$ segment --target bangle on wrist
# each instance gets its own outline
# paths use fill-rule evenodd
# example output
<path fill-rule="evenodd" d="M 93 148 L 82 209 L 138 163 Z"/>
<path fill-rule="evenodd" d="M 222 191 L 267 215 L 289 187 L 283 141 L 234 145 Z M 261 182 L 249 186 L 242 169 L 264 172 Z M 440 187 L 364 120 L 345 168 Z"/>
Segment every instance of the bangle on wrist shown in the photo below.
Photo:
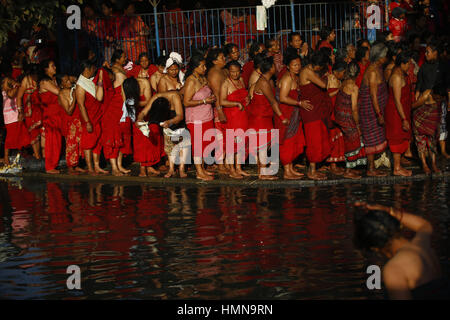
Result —
<path fill-rule="evenodd" d="M 203 104 L 206 104 L 206 99 L 201 100 L 203 101 Z"/>
<path fill-rule="evenodd" d="M 279 118 L 282 120 L 280 121 L 284 121 L 286 119 L 282 113 L 280 116 L 279 114 Z"/>

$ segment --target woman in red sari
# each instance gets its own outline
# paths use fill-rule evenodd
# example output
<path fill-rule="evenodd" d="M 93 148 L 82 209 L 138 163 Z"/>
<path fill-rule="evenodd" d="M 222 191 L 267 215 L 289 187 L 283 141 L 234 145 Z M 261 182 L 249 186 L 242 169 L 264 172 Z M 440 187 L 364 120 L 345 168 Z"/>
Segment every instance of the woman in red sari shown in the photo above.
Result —
<path fill-rule="evenodd" d="M 394 169 L 393 174 L 400 176 L 411 176 L 413 172 L 402 167 L 401 162 L 401 157 L 408 149 L 412 135 L 411 134 L 411 86 L 407 74 L 411 61 L 411 55 L 407 52 L 402 52 L 396 57 L 395 66 L 389 80 L 389 96 L 384 115 L 386 131 L 386 136 L 388 143 L 394 158 Z"/>
<path fill-rule="evenodd" d="M 242 170 L 241 165 L 245 160 L 245 150 L 239 148 L 245 140 L 245 132 L 248 127 L 248 116 L 245 109 L 248 104 L 248 92 L 245 87 L 241 74 L 241 67 L 238 61 L 230 61 L 225 67 L 229 74 L 229 76 L 222 84 L 220 92 L 220 104 L 223 108 L 227 120 L 226 127 L 226 135 L 230 135 L 224 140 L 228 142 L 224 145 L 226 156 L 226 163 L 229 167 L 230 172 L 230 177 L 236 179 L 241 179 L 249 174 Z"/>
<path fill-rule="evenodd" d="M 250 144 L 250 153 L 256 157 L 258 162 L 258 171 L 259 179 L 264 180 L 275 180 L 279 178 L 273 172 L 262 172 L 268 170 L 262 166 L 267 163 L 267 151 L 272 144 L 272 129 L 274 129 L 273 120 L 274 116 L 279 117 L 283 125 L 287 126 L 290 122 L 283 114 L 280 109 L 279 104 L 275 97 L 275 87 L 271 79 L 276 71 L 273 57 L 265 57 L 260 65 L 261 74 L 259 79 L 255 84 L 250 93 L 252 99 L 248 107 L 248 128 L 255 131 L 257 153 L 251 141 Z M 250 141 L 254 140 L 250 136 Z"/>
<path fill-rule="evenodd" d="M 281 122 L 279 117 L 274 117 L 275 127 L 279 129 L 280 137 L 280 159 L 284 169 L 284 179 L 297 179 L 303 176 L 303 174 L 294 170 L 293 162 L 299 155 L 303 153 L 305 145 L 305 141 L 303 129 L 303 124 L 300 118 L 300 108 L 310 111 L 312 107 L 307 100 L 299 101 L 299 80 L 298 76 L 301 68 L 301 63 L 299 55 L 292 51 L 287 51 L 284 59 L 284 63 L 287 67 L 287 71 L 280 80 L 278 85 L 280 101 L 280 109 L 283 114 L 289 121 L 288 127 Z"/>
<path fill-rule="evenodd" d="M 33 150 L 33 156 L 37 159 L 41 159 L 41 152 L 40 148 L 41 142 L 42 115 L 41 102 L 39 96 L 37 83 L 38 73 L 38 69 L 37 65 L 33 64 L 22 81 L 18 91 L 17 102 L 17 106 L 19 109 L 23 109 L 25 124 L 30 135 L 30 139 Z"/>
<path fill-rule="evenodd" d="M 39 92 L 42 103 L 43 111 L 43 121 L 45 133 L 45 169 L 47 173 L 56 174 L 60 172 L 57 168 L 60 157 L 61 151 L 61 143 L 63 128 L 63 113 L 64 111 L 58 102 L 59 89 L 56 83 L 55 77 L 56 73 L 56 67 L 53 61 L 49 60 L 44 60 L 40 66 L 41 70 L 39 80 Z"/>

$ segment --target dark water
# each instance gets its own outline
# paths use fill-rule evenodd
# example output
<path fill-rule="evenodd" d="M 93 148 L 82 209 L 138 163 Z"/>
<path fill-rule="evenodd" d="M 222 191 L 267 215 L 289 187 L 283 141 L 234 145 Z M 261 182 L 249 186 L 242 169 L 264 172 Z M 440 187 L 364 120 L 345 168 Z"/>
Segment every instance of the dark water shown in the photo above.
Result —
<path fill-rule="evenodd" d="M 378 299 L 383 298 L 383 290 L 369 291 L 366 286 L 366 267 L 371 264 L 383 264 L 379 257 L 364 257 L 352 246 L 353 210 L 351 205 L 356 199 L 400 206 L 431 221 L 435 229 L 433 244 L 441 261 L 444 273 L 450 274 L 449 215 L 450 186 L 444 181 L 422 181 L 399 185 L 348 185 L 295 189 L 260 189 L 229 187 L 155 187 L 135 185 L 115 185 L 91 183 L 62 183 L 39 180 L 0 180 L 0 297 L 11 299 Z M 81 267 L 81 290 L 68 290 L 66 268 L 75 264 Z"/>

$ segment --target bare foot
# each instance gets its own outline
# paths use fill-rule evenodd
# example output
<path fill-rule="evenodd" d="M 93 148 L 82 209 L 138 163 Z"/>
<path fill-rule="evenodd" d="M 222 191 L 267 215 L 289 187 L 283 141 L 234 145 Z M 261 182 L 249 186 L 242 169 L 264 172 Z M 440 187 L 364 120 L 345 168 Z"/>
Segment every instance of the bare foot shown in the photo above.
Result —
<path fill-rule="evenodd" d="M 46 173 L 51 174 L 58 174 L 61 172 L 59 170 L 55 169 L 51 170 L 46 171 Z"/>
<path fill-rule="evenodd" d="M 169 170 L 169 172 L 164 175 L 164 178 L 168 178 L 172 177 L 173 174 L 174 176 L 174 171 Z"/>
<path fill-rule="evenodd" d="M 229 170 L 224 166 L 218 168 L 218 173 L 221 174 L 229 174 Z"/>
<path fill-rule="evenodd" d="M 140 172 L 138 176 L 141 177 L 147 177 L 147 173 L 145 168 L 146 167 L 142 168 L 141 167 Z"/>
<path fill-rule="evenodd" d="M 435 166 L 433 168 L 433 172 L 435 173 L 439 173 L 442 171 Z"/>
<path fill-rule="evenodd" d="M 381 171 L 377 170 L 373 169 L 375 170 L 368 170 L 367 172 L 367 176 L 375 177 L 376 176 L 380 177 L 387 176 L 387 174 Z"/>
<path fill-rule="evenodd" d="M 132 171 L 130 170 L 128 170 L 124 168 L 119 168 L 119 171 L 123 173 L 124 174 L 128 174 Z"/>
<path fill-rule="evenodd" d="M 229 176 L 230 177 L 234 179 L 243 179 L 243 176 L 238 174 L 239 173 L 233 172 L 235 173 L 230 173 Z"/>
<path fill-rule="evenodd" d="M 296 180 L 301 178 L 301 177 L 296 175 L 290 174 L 286 174 L 286 172 L 283 176 L 283 179 L 290 180 Z"/>
<path fill-rule="evenodd" d="M 308 172 L 307 175 L 308 178 L 314 180 L 327 180 L 327 176 L 322 173 L 316 171 L 315 173 Z"/>
<path fill-rule="evenodd" d="M 328 166 L 324 166 L 319 169 L 317 170 L 320 172 L 325 172 L 329 171 L 330 168 Z"/>
<path fill-rule="evenodd" d="M 301 164 L 297 164 L 293 167 L 296 168 L 301 169 L 305 169 L 306 167 L 306 166 Z"/>
<path fill-rule="evenodd" d="M 242 170 L 236 170 L 236 173 L 243 176 L 247 176 L 246 177 L 250 176 L 250 174 Z"/>
<path fill-rule="evenodd" d="M 404 166 L 408 166 L 412 165 L 412 161 L 409 160 L 404 157 L 402 157 L 401 160 L 401 165 Z"/>
<path fill-rule="evenodd" d="M 446 159 L 450 159 L 450 155 L 446 153 L 442 153 L 442 156 Z"/>
<path fill-rule="evenodd" d="M 343 177 L 349 179 L 361 179 L 362 177 L 362 176 L 353 171 L 349 171 L 344 173 Z"/>
<path fill-rule="evenodd" d="M 344 175 L 345 171 L 345 169 L 338 167 L 334 168 L 335 169 L 331 168 L 330 167 L 330 172 L 335 175 L 342 176 L 340 175 Z"/>
<path fill-rule="evenodd" d="M 41 158 L 39 154 L 33 154 L 33 157 L 38 160 L 42 159 Z"/>
<path fill-rule="evenodd" d="M 411 170 L 407 170 L 403 168 L 400 168 L 397 170 L 394 169 L 393 174 L 395 176 L 403 176 L 407 177 L 412 175 L 412 171 Z"/>
<path fill-rule="evenodd" d="M 99 175 L 96 171 L 88 170 L 88 175 L 95 176 Z"/>
<path fill-rule="evenodd" d="M 292 168 L 291 170 L 291 174 L 298 177 L 302 177 L 305 175 L 302 173 L 297 171 Z"/>
<path fill-rule="evenodd" d="M 160 171 L 168 171 L 169 169 L 169 167 L 165 165 L 161 165 L 159 168 Z"/>
<path fill-rule="evenodd" d="M 150 175 L 155 176 L 160 174 L 161 173 L 160 171 L 155 169 L 152 167 L 147 167 L 147 174 Z"/>
<path fill-rule="evenodd" d="M 187 178 L 188 177 L 186 173 L 185 172 L 180 170 L 179 174 L 180 172 L 180 178 Z"/>
<path fill-rule="evenodd" d="M 68 167 L 68 172 L 66 172 L 70 175 L 76 175 L 80 174 L 75 170 L 76 169 L 72 167 Z"/>
<path fill-rule="evenodd" d="M 95 170 L 95 173 L 100 174 L 109 174 L 109 172 L 100 168 L 101 167 L 97 167 L 93 170 Z"/>
<path fill-rule="evenodd" d="M 112 175 L 117 176 L 124 176 L 124 172 L 123 174 L 120 170 L 112 170 Z"/>
<path fill-rule="evenodd" d="M 215 173 L 205 170 L 204 171 L 204 172 L 206 175 L 213 176 L 215 175 Z"/>
<path fill-rule="evenodd" d="M 214 180 L 214 177 L 211 176 L 206 174 L 197 174 L 196 178 L 204 181 L 209 181 Z"/>
<path fill-rule="evenodd" d="M 87 170 L 83 169 L 79 167 L 75 167 L 75 171 L 79 172 L 80 173 L 87 173 Z"/>
<path fill-rule="evenodd" d="M 278 177 L 274 175 L 260 175 L 257 177 L 261 180 L 278 180 Z"/>

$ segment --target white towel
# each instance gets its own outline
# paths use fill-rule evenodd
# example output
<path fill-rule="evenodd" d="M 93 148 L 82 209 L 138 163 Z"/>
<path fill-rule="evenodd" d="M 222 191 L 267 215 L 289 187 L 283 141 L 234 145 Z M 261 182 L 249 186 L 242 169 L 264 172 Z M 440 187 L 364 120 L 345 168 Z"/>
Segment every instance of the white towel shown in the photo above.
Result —
<path fill-rule="evenodd" d="M 94 84 L 93 80 L 94 78 L 87 79 L 89 78 L 87 78 L 82 75 L 80 75 L 77 81 L 77 85 L 81 86 L 83 89 L 94 97 L 96 96 L 95 84 Z"/>
<path fill-rule="evenodd" d="M 257 31 L 263 31 L 266 29 L 267 25 L 267 19 L 266 8 L 263 6 L 257 6 L 256 9 Z"/>
<path fill-rule="evenodd" d="M 134 108 L 134 99 L 128 99 L 123 103 L 122 110 L 122 116 L 120 120 L 121 124 L 122 122 L 126 122 L 126 118 L 129 117 L 133 121 L 131 122 L 135 122 L 136 118 L 135 117 L 135 111 L 131 116 L 128 112 L 126 105 L 126 104 L 128 100 L 128 104 Z"/>

